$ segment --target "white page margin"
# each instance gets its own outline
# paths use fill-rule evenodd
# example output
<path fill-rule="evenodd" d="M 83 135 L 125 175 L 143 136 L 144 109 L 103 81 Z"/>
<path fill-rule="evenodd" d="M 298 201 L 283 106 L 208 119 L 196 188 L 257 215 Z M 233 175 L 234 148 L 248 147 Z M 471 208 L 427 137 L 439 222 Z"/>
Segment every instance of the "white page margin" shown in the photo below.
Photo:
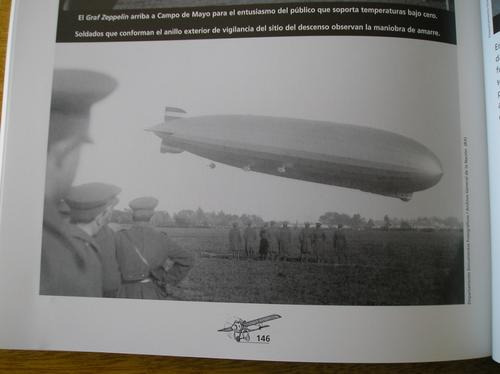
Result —
<path fill-rule="evenodd" d="M 473 191 L 474 220 L 471 228 L 475 248 L 486 248 L 473 254 L 472 269 L 472 305 L 457 306 L 378 307 L 301 306 L 147 301 L 38 296 L 38 288 L 44 170 L 47 129 L 42 124 L 47 123 L 57 3 L 31 0 L 14 3 L 15 12 L 22 17 L 15 36 L 10 79 L 16 85 L 10 91 L 12 105 L 6 122 L 10 127 L 5 152 L 4 200 L 1 213 L 0 242 L 1 253 L 0 311 L 0 346 L 9 348 L 96 351 L 250 359 L 304 361 L 383 362 L 429 361 L 472 358 L 489 354 L 489 272 L 484 270 L 490 257 L 487 253 L 488 239 L 484 183 L 476 182 L 486 178 L 486 159 L 482 153 L 483 135 L 477 124 L 482 122 L 482 83 L 479 79 L 480 61 L 467 57 L 480 50 L 473 44 L 479 42 L 479 12 L 472 2 L 457 2 L 458 48 L 462 111 L 461 115 L 464 131 L 470 139 L 470 149 L 474 154 L 471 166 L 475 179 Z M 272 323 L 273 341 L 271 345 L 237 344 L 216 330 L 222 327 L 229 316 L 256 317 L 273 313 L 281 314 L 283 318 Z M 476 20 L 467 28 L 465 22 Z"/>

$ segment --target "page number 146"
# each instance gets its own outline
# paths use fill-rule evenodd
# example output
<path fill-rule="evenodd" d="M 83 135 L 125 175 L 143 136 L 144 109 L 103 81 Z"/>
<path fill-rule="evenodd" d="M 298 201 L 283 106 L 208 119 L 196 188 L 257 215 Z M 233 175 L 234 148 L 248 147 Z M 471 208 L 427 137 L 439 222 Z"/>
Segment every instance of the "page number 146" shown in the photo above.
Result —
<path fill-rule="evenodd" d="M 270 335 L 257 335 L 257 340 L 258 342 L 262 342 L 269 343 L 271 339 L 270 340 Z"/>

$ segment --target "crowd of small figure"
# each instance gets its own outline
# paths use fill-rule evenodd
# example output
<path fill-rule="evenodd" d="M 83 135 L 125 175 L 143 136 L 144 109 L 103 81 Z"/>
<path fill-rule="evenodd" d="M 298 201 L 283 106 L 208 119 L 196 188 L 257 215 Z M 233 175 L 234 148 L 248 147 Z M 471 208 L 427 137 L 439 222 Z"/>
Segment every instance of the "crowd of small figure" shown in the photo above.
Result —
<path fill-rule="evenodd" d="M 321 223 L 317 223 L 314 229 L 307 221 L 297 234 L 298 225 L 291 230 L 287 222 L 283 222 L 280 229 L 274 220 L 259 228 L 253 227 L 251 222 L 247 223 L 246 227 L 241 231 L 237 222 L 233 223 L 228 235 L 229 249 L 233 258 L 238 260 L 242 258 L 276 261 L 285 261 L 297 259 L 301 262 L 327 263 L 333 261 L 339 264 L 348 264 L 347 242 L 343 225 L 339 224 L 336 228 L 323 229 Z M 296 256 L 297 251 L 301 256 Z"/>

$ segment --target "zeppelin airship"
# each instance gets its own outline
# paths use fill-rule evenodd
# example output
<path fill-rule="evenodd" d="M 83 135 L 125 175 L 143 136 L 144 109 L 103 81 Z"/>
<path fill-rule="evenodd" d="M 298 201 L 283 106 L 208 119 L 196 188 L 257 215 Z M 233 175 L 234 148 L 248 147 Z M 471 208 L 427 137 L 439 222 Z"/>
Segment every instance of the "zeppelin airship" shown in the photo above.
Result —
<path fill-rule="evenodd" d="M 391 132 L 362 126 L 341 124 L 330 122 L 293 118 L 251 115 L 214 115 L 187 117 L 183 109 L 167 107 L 163 123 L 147 129 L 161 138 L 161 153 L 179 153 L 184 151 L 211 160 L 210 167 L 214 168 L 217 162 L 250 171 L 299 180 L 359 190 L 409 201 L 413 193 L 431 188 L 439 182 L 443 174 L 440 160 L 425 146 L 410 138 Z"/>

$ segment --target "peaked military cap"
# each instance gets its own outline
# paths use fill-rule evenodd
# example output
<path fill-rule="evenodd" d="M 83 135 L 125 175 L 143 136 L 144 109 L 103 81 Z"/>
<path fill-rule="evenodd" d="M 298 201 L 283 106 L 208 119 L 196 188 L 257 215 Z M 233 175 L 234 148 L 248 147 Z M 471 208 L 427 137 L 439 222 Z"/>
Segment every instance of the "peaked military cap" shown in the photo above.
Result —
<path fill-rule="evenodd" d="M 133 217 L 134 221 L 149 221 L 154 214 L 154 210 L 158 204 L 158 200 L 153 197 L 141 197 L 130 201 L 129 206 L 133 211 Z"/>
<path fill-rule="evenodd" d="M 92 105 L 108 96 L 117 86 L 116 80 L 107 74 L 87 70 L 67 69 L 54 69 L 51 105 L 51 111 L 59 111 L 67 113 L 84 114 L 88 113 Z"/>
<path fill-rule="evenodd" d="M 90 183 L 72 187 L 68 195 L 65 199 L 66 204 L 70 207 L 70 216 L 72 221 L 77 222 L 89 222 L 94 219 L 109 206 L 114 205 L 118 202 L 117 196 L 122 190 L 118 187 L 113 185 L 101 183 Z"/>
<path fill-rule="evenodd" d="M 108 96 L 117 87 L 117 81 L 109 75 L 88 70 L 66 69 L 55 69 L 53 76 L 51 107 L 51 114 L 49 134 L 49 144 L 76 135 L 81 137 L 85 140 L 89 140 L 88 129 L 89 116 L 92 105 Z"/>

